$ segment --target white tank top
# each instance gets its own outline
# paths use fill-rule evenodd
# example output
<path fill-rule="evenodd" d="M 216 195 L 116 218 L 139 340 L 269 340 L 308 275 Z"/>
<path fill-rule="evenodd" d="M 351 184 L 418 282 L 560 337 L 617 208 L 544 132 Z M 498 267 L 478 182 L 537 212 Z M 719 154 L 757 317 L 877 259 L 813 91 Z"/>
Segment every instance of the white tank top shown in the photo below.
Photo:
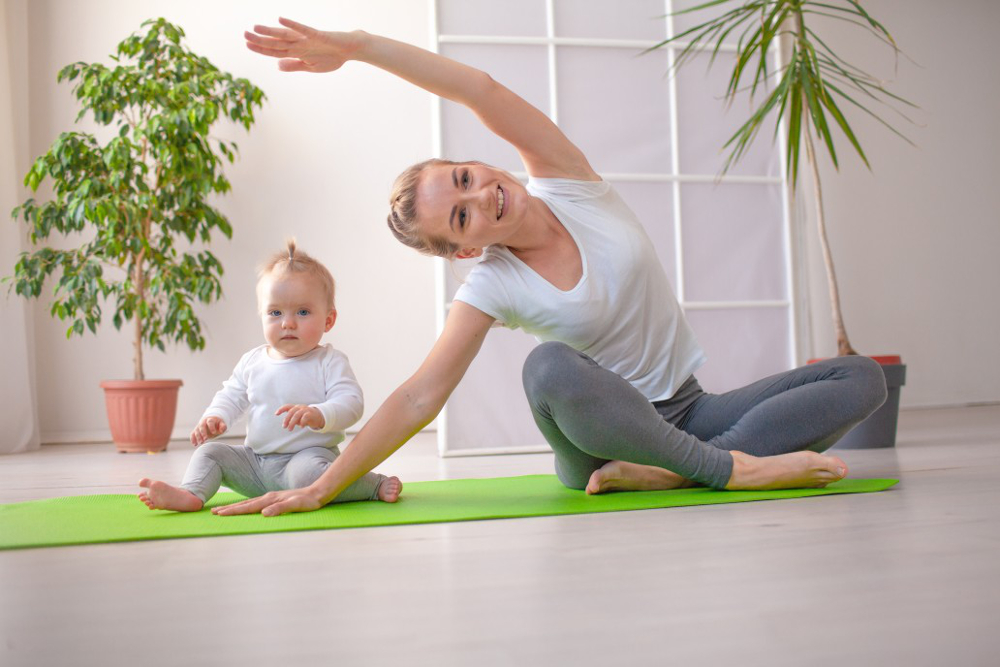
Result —
<path fill-rule="evenodd" d="M 560 290 L 534 271 L 502 245 L 489 246 L 454 296 L 512 328 L 521 328 L 541 341 L 560 341 L 588 355 L 600 365 L 627 380 L 650 401 L 669 399 L 705 360 L 705 356 L 681 310 L 649 238 L 638 219 L 607 181 L 530 178 L 526 187 L 530 195 L 540 198 L 570 233 L 580 251 L 583 272 L 579 283 L 568 291 Z"/>

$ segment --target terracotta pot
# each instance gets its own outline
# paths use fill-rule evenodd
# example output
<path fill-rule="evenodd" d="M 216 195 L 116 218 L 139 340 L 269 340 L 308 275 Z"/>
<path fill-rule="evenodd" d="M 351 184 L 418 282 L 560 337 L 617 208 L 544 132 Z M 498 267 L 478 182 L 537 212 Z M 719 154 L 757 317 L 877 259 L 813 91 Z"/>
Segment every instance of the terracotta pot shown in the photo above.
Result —
<path fill-rule="evenodd" d="M 113 440 L 119 452 L 160 452 L 166 448 L 171 436 L 175 420 L 178 391 L 182 384 L 182 380 L 106 380 L 99 384 L 105 391 L 107 414 Z"/>

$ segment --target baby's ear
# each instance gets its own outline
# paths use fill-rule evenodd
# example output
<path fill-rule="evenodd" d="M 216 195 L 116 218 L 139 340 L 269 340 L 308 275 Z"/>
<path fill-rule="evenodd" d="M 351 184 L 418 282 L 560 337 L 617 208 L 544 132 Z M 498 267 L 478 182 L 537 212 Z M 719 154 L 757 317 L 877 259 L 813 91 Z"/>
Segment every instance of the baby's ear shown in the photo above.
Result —
<path fill-rule="evenodd" d="M 337 317 L 337 311 L 335 308 L 330 310 L 326 318 L 325 323 L 325 327 L 324 332 L 329 332 L 333 327 L 336 321 Z"/>

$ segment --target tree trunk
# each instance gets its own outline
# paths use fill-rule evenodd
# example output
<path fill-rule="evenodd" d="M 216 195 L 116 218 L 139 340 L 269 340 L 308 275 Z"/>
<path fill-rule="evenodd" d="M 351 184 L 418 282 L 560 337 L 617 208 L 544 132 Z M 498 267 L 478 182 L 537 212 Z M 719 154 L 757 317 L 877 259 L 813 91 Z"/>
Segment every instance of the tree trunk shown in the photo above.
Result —
<path fill-rule="evenodd" d="M 820 179 L 813 141 L 808 123 L 803 123 L 805 132 L 807 159 L 811 167 L 813 178 L 817 220 L 820 241 L 827 273 L 834 326 L 837 338 L 838 356 L 853 355 L 858 354 L 850 344 L 844 324 L 840 305 L 839 292 L 832 256 L 827 237 Z"/>
<path fill-rule="evenodd" d="M 142 319 L 138 310 L 133 312 L 133 320 L 135 325 L 134 340 L 134 379 L 138 381 L 145 380 L 144 374 L 142 354 Z M 144 275 L 142 271 L 142 262 L 144 258 L 143 253 L 140 254 L 136 261 L 134 276 L 137 294 L 140 303 L 145 300 L 145 292 Z"/>

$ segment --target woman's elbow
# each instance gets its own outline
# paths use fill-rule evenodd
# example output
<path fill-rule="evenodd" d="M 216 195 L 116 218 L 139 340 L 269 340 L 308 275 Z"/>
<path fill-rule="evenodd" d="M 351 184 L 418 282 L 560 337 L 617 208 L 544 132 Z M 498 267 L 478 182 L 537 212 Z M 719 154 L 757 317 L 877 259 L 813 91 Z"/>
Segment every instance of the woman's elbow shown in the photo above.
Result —
<path fill-rule="evenodd" d="M 418 421 L 425 424 L 430 422 L 436 417 L 443 407 L 448 397 L 447 395 L 432 388 L 423 388 L 405 385 L 397 390 L 397 399 L 402 403 L 401 407 L 409 413 L 414 421 Z"/>
<path fill-rule="evenodd" d="M 467 89 L 466 102 L 470 107 L 475 107 L 477 102 L 484 102 L 504 90 L 504 86 L 495 80 L 486 72 L 477 69 Z"/>

